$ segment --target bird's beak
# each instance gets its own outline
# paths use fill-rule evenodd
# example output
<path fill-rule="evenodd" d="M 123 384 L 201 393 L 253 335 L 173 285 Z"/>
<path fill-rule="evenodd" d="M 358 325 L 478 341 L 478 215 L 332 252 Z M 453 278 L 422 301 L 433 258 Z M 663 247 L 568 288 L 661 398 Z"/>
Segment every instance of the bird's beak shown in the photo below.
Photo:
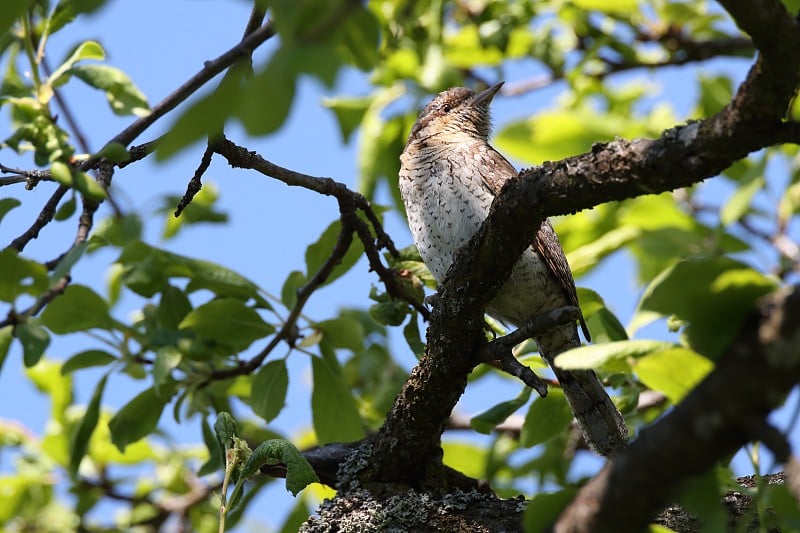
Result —
<path fill-rule="evenodd" d="M 501 81 L 488 88 L 481 92 L 476 94 L 472 99 L 472 105 L 488 105 L 503 85 L 505 81 Z"/>

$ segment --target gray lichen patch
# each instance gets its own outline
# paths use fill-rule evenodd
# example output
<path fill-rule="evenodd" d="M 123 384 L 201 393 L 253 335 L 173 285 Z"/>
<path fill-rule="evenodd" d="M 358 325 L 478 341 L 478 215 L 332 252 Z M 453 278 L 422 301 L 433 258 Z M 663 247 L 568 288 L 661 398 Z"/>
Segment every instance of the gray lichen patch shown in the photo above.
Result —
<path fill-rule="evenodd" d="M 438 498 L 410 489 L 404 493 L 379 500 L 375 499 L 370 492 L 363 489 L 356 489 L 323 502 L 316 515 L 311 517 L 299 531 L 309 533 L 331 533 L 335 532 L 354 533 L 428 531 L 438 529 L 434 525 L 462 513 L 473 504 L 497 499 L 485 493 L 456 491 Z"/>

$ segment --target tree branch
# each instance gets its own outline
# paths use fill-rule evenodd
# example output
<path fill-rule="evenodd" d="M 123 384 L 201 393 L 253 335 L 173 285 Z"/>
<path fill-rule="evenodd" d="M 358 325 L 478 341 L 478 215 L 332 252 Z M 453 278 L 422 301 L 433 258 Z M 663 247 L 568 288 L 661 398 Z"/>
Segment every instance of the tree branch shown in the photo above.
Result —
<path fill-rule="evenodd" d="M 585 486 L 557 522 L 555 531 L 573 532 L 643 530 L 659 509 L 669 501 L 681 481 L 703 473 L 719 460 L 759 435 L 753 431 L 753 420 L 763 421 L 800 379 L 800 286 L 768 296 L 741 328 L 741 333 L 718 363 L 716 368 L 679 404 L 656 424 L 641 431 L 638 437 Z"/>

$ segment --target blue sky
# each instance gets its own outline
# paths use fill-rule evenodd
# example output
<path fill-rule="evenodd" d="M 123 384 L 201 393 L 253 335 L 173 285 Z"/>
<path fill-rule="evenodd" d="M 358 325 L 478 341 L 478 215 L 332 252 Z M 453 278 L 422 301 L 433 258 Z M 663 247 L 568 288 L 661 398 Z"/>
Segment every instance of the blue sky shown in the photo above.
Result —
<path fill-rule="evenodd" d="M 230 225 L 206 225 L 192 229 L 165 244 L 159 242 L 164 220 L 154 216 L 145 219 L 147 241 L 175 252 L 218 262 L 247 276 L 269 292 L 278 294 L 287 272 L 303 268 L 305 249 L 339 213 L 335 201 L 273 181 L 253 172 L 235 171 L 217 158 L 204 178 L 215 183 L 221 192 L 219 207 L 230 215 Z M 55 66 L 80 39 L 96 39 L 104 46 L 109 63 L 126 71 L 153 105 L 202 67 L 203 62 L 217 56 L 238 41 L 249 13 L 248 2 L 225 0 L 173 0 L 167 3 L 150 0 L 138 2 L 112 2 L 98 14 L 78 21 L 51 39 L 48 60 Z M 353 186 L 357 180 L 355 140 L 343 147 L 333 115 L 321 105 L 322 96 L 367 94 L 369 87 L 367 77 L 357 72 L 342 72 L 333 91 L 305 78 L 300 84 L 288 122 L 276 135 L 248 139 L 235 124 L 227 129 L 228 137 L 282 166 L 313 175 L 328 176 Z M 123 211 L 155 212 L 164 193 L 182 195 L 203 151 L 196 145 L 164 164 L 146 159 L 115 174 L 113 191 Z M 22 374 L 20 350 L 13 349 L 0 375 L 0 418 L 18 420 L 38 434 L 43 432 L 49 408 L 46 398 L 31 388 Z M 598 291 L 625 323 L 631 317 L 639 295 L 630 261 L 620 253 L 578 283 Z M 64 93 L 93 149 L 97 149 L 132 120 L 115 116 L 108 110 L 102 94 L 73 82 Z M 363 261 L 344 278 L 314 295 L 305 312 L 311 318 L 326 318 L 343 306 L 367 306 L 369 285 L 378 282 Z M 275 428 L 291 436 L 310 427 L 310 384 L 307 357 L 300 355 L 290 358 L 290 391 L 286 409 L 275 422 Z M 694 101 L 694 67 L 671 68 L 655 76 L 640 71 L 615 78 L 616 83 L 643 78 L 662 85 L 655 98 L 668 98 L 679 116 L 686 116 Z M 54 187 L 44 183 L 31 193 L 5 186 L 0 196 L 18 196 L 24 204 L 10 213 L 0 227 L 0 242 L 7 243 L 30 224 Z M 532 113 L 551 104 L 564 87 L 558 85 L 520 97 L 495 99 L 495 124 Z M 470 388 L 457 409 L 463 414 L 476 414 L 500 400 L 513 398 L 520 389 L 497 379 Z M 74 221 L 52 225 L 24 251 L 28 256 L 47 261 L 64 250 L 75 235 Z M 104 293 L 104 276 L 117 251 L 101 251 L 81 261 L 73 272 L 73 282 L 89 285 Z M 262 500 L 260 522 L 279 525 L 293 500 L 280 484 L 273 484 Z M 110 408 L 119 408 L 144 387 L 122 376 L 114 376 L 103 401 Z M 86 336 L 56 337 L 47 355 L 58 360 L 88 346 Z M 200 442 L 196 418 L 178 428 L 167 414 L 161 420 L 176 442 Z M 399 247 L 412 243 L 404 221 L 394 214 L 387 219 L 387 229 Z M 87 403 L 98 375 L 86 372 L 76 374 L 77 403 Z M 733 73 L 735 81 L 744 77 L 748 61 L 716 61 L 703 67 Z M 409 369 L 414 363 L 399 330 L 392 333 L 393 345 L 403 365 Z M 530 64 L 521 63 L 507 70 L 507 81 L 517 81 L 530 77 Z M 145 142 L 164 132 L 173 120 L 166 118 L 136 141 Z M 0 159 L 6 165 L 26 167 L 31 163 L 3 150 Z M 660 323 L 641 332 L 638 337 L 665 338 L 665 328 Z M 114 311 L 123 318 L 139 303 L 128 296 Z M 262 62 L 277 43 L 268 43 L 255 57 Z M 587 472 L 597 467 L 598 461 L 586 460 L 578 468 Z M 0 474 L 9 468 L 8 456 L 0 457 Z M 0 136 L 6 137 L 7 118 L 1 118 Z M 744 474 L 747 461 L 737 460 Z M 99 219 L 110 213 L 103 207 Z M 470 438 L 460 433 L 456 439 Z"/>

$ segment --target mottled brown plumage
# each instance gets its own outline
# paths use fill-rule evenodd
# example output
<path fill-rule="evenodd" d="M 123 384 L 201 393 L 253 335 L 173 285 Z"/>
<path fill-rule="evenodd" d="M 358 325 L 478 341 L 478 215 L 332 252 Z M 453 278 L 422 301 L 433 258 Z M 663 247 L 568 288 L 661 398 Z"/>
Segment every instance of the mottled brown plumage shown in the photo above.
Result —
<path fill-rule="evenodd" d="M 489 145 L 490 121 L 489 104 L 503 83 L 499 83 L 480 93 L 461 87 L 442 92 L 426 106 L 412 129 L 402 156 L 399 183 L 411 230 L 421 256 L 436 279 L 441 282 L 452 262 L 454 252 L 473 235 L 488 214 L 492 202 L 506 181 L 517 174 L 513 166 Z M 564 305 L 579 305 L 573 278 L 559 241 L 549 221 L 545 220 L 536 235 L 532 246 L 524 252 L 508 279 L 488 306 L 487 312 L 496 318 L 518 327 L 533 316 Z M 626 442 L 628 434 L 626 425 L 593 371 L 564 371 L 552 365 L 554 357 L 566 349 L 580 345 L 576 324 L 570 324 L 555 329 L 535 339 L 543 356 L 552 367 L 588 442 L 598 452 L 608 457 Z M 581 326 L 588 339 L 588 331 L 581 316 Z"/>

